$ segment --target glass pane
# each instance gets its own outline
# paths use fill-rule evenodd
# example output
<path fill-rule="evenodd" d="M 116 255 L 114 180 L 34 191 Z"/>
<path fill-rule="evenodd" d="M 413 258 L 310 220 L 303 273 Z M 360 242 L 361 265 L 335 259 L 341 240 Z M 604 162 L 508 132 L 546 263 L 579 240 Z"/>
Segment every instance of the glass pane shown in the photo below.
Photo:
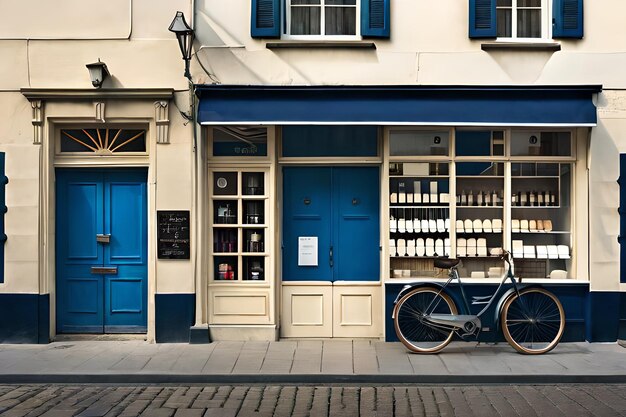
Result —
<path fill-rule="evenodd" d="M 235 126 L 223 126 L 213 128 L 213 156 L 267 156 L 267 128 L 263 127 Z"/>
<path fill-rule="evenodd" d="M 325 7 L 325 35 L 356 35 L 356 7 Z"/>
<path fill-rule="evenodd" d="M 449 155 L 449 133 L 446 131 L 392 131 L 390 134 L 390 156 L 415 156 L 438 155 Z"/>
<path fill-rule="evenodd" d="M 512 0 L 497 0 L 497 7 L 512 7 Z"/>
<path fill-rule="evenodd" d="M 457 162 L 456 165 L 456 172 L 457 176 L 486 176 L 490 177 L 495 176 L 504 176 L 504 163 L 480 162 Z"/>
<path fill-rule="evenodd" d="M 291 4 L 294 5 L 318 5 L 320 4 L 320 0 L 291 0 Z"/>
<path fill-rule="evenodd" d="M 541 7 L 541 0 L 518 0 L 518 7 Z M 509 4 L 510 2 L 510 0 L 509 0 Z"/>
<path fill-rule="evenodd" d="M 517 15 L 518 34 L 517 35 L 518 37 L 527 38 L 541 38 L 541 10 L 518 10 Z"/>
<path fill-rule="evenodd" d="M 327 5 L 356 5 L 356 0 L 326 0 L 325 3 Z"/>
<path fill-rule="evenodd" d="M 522 131 L 512 131 L 511 156 L 572 156 L 572 151 L 571 136 L 570 132 L 544 132 Z"/>
<path fill-rule="evenodd" d="M 144 130 L 132 129 L 103 128 L 101 129 L 62 129 L 60 138 L 61 152 L 77 152 L 96 153 L 102 155 L 109 155 L 122 152 L 146 152 L 146 136 Z"/>
<path fill-rule="evenodd" d="M 511 37 L 512 33 L 512 10 L 506 10 L 497 9 L 497 37 Z"/>
<path fill-rule="evenodd" d="M 321 22 L 320 7 L 291 7 L 291 35 L 317 35 L 321 34 Z"/>

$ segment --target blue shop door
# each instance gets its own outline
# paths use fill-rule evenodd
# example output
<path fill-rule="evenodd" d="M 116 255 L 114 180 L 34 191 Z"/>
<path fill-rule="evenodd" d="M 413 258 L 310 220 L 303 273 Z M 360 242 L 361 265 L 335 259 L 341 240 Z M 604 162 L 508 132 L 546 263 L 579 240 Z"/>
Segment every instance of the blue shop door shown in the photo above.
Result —
<path fill-rule="evenodd" d="M 56 251 L 57 333 L 141 333 L 147 330 L 147 217 L 146 170 L 58 170 L 57 174 Z"/>
<path fill-rule="evenodd" d="M 333 281 L 333 270 L 330 259 L 331 243 L 331 192 L 332 182 L 330 169 L 322 167 L 305 167 L 301 168 L 285 167 L 283 171 L 284 208 L 283 213 L 283 280 L 292 281 Z M 317 255 L 317 266 L 298 266 L 299 237 L 317 237 L 318 250 Z"/>
<path fill-rule="evenodd" d="M 379 171 L 377 167 L 284 167 L 283 172 L 283 281 L 375 281 L 379 279 L 380 264 Z M 317 237 L 317 266 L 299 265 L 299 241 L 300 237 Z"/>

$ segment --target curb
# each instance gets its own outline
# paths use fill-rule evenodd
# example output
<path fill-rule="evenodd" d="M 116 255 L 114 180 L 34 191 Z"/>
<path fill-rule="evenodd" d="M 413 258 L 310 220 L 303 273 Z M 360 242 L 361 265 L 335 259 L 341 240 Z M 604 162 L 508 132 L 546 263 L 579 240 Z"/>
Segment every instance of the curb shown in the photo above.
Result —
<path fill-rule="evenodd" d="M 485 384 L 573 384 L 626 383 L 626 374 L 604 375 L 509 375 L 398 375 L 394 374 L 382 375 L 296 374 L 235 374 L 109 374 L 2 374 L 0 378 L 0 384 L 231 384 L 235 385 L 244 384 L 296 384 L 300 385 L 323 384 L 363 384 L 367 385 L 382 384 L 429 384 L 444 385 Z"/>

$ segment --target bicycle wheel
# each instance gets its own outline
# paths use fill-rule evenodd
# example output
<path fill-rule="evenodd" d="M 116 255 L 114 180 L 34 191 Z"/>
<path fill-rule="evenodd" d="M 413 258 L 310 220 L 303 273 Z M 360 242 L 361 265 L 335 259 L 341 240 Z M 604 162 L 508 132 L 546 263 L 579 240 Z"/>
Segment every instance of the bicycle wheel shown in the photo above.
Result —
<path fill-rule="evenodd" d="M 429 287 L 420 287 L 409 292 L 400 299 L 394 309 L 394 326 L 399 339 L 410 351 L 418 353 L 434 353 L 440 351 L 451 341 L 454 331 L 426 323 L 421 319 L 427 314 L 457 314 L 457 309 L 452 299 L 446 294 L 435 288 Z M 430 306 L 429 311 L 424 311 Z"/>
<path fill-rule="evenodd" d="M 515 294 L 506 301 L 501 312 L 501 321 L 504 335 L 508 343 L 519 352 L 526 354 L 542 354 L 550 351 L 557 345 L 563 333 L 565 325 L 565 316 L 563 307 L 558 298 L 550 292 L 542 288 L 530 288 L 519 291 L 519 295 Z"/>

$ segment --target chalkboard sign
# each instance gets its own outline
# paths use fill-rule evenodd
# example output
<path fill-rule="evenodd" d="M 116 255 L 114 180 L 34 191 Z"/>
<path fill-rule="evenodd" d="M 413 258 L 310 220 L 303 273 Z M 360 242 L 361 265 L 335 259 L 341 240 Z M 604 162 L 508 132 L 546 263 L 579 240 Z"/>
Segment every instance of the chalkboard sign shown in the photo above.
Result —
<path fill-rule="evenodd" d="M 157 211 L 158 230 L 158 234 L 157 238 L 158 242 L 158 259 L 190 259 L 190 211 Z"/>

